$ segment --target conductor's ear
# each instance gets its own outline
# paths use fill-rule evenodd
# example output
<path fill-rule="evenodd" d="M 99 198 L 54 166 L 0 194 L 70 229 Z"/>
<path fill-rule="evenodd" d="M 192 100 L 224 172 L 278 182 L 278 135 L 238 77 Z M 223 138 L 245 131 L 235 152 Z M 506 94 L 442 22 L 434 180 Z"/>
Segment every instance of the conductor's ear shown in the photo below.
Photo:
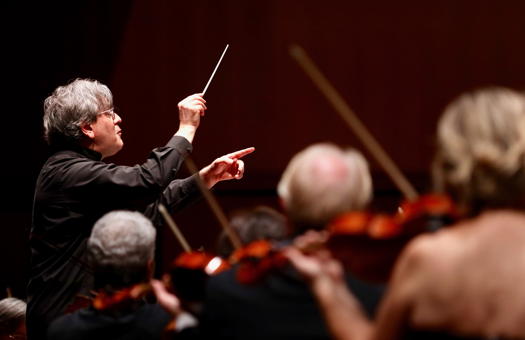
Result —
<path fill-rule="evenodd" d="M 90 139 L 94 139 L 95 135 L 92 125 L 93 124 L 83 123 L 80 128 L 83 134 Z"/>

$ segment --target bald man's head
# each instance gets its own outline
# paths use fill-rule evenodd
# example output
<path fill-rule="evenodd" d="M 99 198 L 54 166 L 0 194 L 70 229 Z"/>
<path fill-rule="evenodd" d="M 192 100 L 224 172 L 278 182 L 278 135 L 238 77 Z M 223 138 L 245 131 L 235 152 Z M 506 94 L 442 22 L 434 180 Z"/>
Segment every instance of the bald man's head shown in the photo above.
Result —
<path fill-rule="evenodd" d="M 284 172 L 278 185 L 278 193 L 290 218 L 295 225 L 316 228 L 321 228 L 333 218 L 344 212 L 363 209 L 371 199 L 372 188 L 371 179 L 366 160 L 358 151 L 352 149 L 343 150 L 333 144 L 323 143 L 310 146 L 294 156 Z"/>

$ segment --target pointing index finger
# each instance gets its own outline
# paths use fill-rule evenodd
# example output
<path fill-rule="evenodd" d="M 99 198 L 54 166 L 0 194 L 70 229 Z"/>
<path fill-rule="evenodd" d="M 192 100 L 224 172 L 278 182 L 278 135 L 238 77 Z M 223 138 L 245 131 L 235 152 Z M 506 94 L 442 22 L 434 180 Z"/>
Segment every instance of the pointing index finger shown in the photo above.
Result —
<path fill-rule="evenodd" d="M 255 151 L 255 148 L 253 147 L 249 147 L 251 148 L 247 148 L 237 151 L 231 153 L 226 155 L 227 157 L 235 159 L 239 159 Z"/>

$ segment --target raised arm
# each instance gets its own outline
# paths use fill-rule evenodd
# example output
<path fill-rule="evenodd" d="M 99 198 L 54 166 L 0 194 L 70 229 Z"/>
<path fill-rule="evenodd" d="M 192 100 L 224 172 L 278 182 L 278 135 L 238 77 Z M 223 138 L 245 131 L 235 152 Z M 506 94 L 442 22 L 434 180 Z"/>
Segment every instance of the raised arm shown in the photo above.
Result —
<path fill-rule="evenodd" d="M 209 189 L 219 181 L 234 179 L 242 179 L 244 172 L 244 162 L 239 159 L 255 151 L 254 147 L 241 150 L 219 157 L 210 164 L 198 172 L 187 178 L 173 180 L 156 201 L 146 207 L 144 214 L 153 221 L 155 225 L 160 224 L 161 218 L 158 212 L 158 206 L 160 202 L 171 211 L 177 211 L 197 200 L 201 195 L 197 176 L 201 176 L 201 180 Z"/>
<path fill-rule="evenodd" d="M 341 264 L 331 256 L 328 250 L 323 249 L 312 252 L 306 255 L 292 246 L 285 253 L 292 264 L 303 276 L 314 294 L 329 330 L 335 339 L 342 340 L 366 340 L 371 339 L 373 325 L 367 318 L 358 301 L 348 289 L 345 282 Z M 310 243 L 315 243 L 325 237 L 321 234 L 316 232 L 309 232 L 295 241 L 302 244 L 301 248 Z"/>
<path fill-rule="evenodd" d="M 412 242 L 402 254 L 396 266 L 385 298 L 381 303 L 375 322 L 368 319 L 362 310 L 358 301 L 348 289 L 344 282 L 342 266 L 337 260 L 333 259 L 327 250 L 320 250 L 307 255 L 293 248 L 287 250 L 286 255 L 295 268 L 304 276 L 317 300 L 328 327 L 335 339 L 342 340 L 393 340 L 403 338 L 408 326 L 410 317 L 410 310 L 428 266 L 422 264 L 421 242 Z M 320 238 L 313 233 L 300 238 L 299 242 L 311 242 L 308 238 Z"/>
<path fill-rule="evenodd" d="M 180 125 L 179 123 L 179 128 L 175 135 L 185 137 L 191 144 L 193 140 L 197 129 L 200 123 L 200 117 L 205 115 L 206 106 L 206 102 L 204 99 L 202 94 L 195 94 L 187 97 L 178 103 L 179 115 Z"/>

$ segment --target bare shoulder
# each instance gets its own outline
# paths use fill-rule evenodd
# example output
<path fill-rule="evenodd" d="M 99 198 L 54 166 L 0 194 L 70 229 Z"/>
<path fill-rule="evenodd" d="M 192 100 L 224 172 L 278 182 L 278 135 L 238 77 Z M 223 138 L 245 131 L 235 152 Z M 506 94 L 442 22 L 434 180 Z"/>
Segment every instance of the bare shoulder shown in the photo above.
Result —
<path fill-rule="evenodd" d="M 441 261 L 438 250 L 444 242 L 442 235 L 434 233 L 419 236 L 412 240 L 405 248 L 397 261 L 389 284 L 389 288 L 387 293 L 381 304 L 377 317 L 376 339 L 384 339 L 401 338 L 404 331 L 410 324 L 412 317 L 412 313 L 415 308 L 421 301 L 421 292 L 425 292 L 435 273 L 432 271 L 438 267 L 444 267 L 444 265 L 435 265 Z"/>
<path fill-rule="evenodd" d="M 437 250 L 450 249 L 450 247 L 454 242 L 453 237 L 447 233 L 440 233 L 427 234 L 421 235 L 413 239 L 406 247 L 403 251 L 398 262 L 403 269 L 419 269 L 424 268 L 433 263 L 442 259 L 442 252 Z"/>
<path fill-rule="evenodd" d="M 463 248 L 462 236 L 457 234 L 456 230 L 451 229 L 422 235 L 415 238 L 405 247 L 398 260 L 394 269 L 393 282 L 398 281 L 408 290 L 419 290 L 424 286 L 428 285 L 448 274 L 451 269 L 449 264 L 455 262 Z M 406 282 L 410 282 L 409 286 Z"/>

